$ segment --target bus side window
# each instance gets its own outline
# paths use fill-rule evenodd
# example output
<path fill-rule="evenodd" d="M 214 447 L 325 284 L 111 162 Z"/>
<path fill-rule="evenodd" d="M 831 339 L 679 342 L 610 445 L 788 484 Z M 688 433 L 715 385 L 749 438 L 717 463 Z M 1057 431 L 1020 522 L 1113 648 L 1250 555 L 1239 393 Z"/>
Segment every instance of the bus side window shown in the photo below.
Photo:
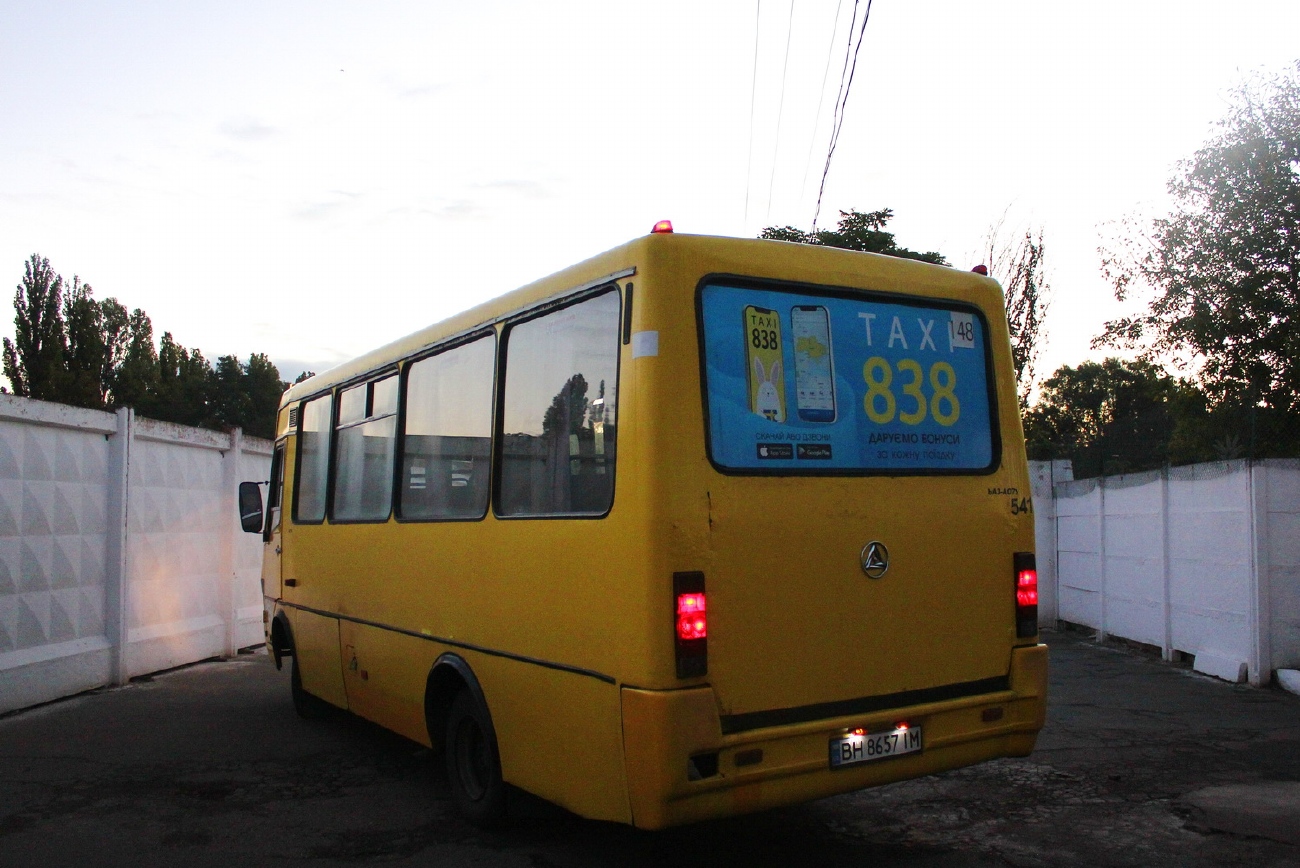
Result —
<path fill-rule="evenodd" d="M 331 395 L 327 395 L 303 403 L 300 418 L 300 432 L 293 512 L 295 522 L 321 522 L 325 516 L 331 423 Z"/>
<path fill-rule="evenodd" d="M 496 507 L 500 515 L 600 515 L 610 510 L 613 496 L 617 422 L 616 409 L 620 313 L 620 296 L 614 290 L 513 326 L 507 331 L 499 499 Z"/>
<path fill-rule="evenodd" d="M 485 514 L 488 501 L 495 356 L 495 335 L 487 336 L 408 365 L 405 383 L 405 423 L 399 481 L 398 516 L 406 520 L 477 519 Z"/>
<path fill-rule="evenodd" d="M 350 388 L 341 393 L 337 434 L 338 438 L 332 520 L 377 521 L 387 519 L 391 508 L 392 471 L 396 430 L 398 376 L 394 374 L 382 379 Z"/>
<path fill-rule="evenodd" d="M 281 503 L 284 474 L 283 464 L 285 448 L 283 442 L 274 447 L 267 501 L 267 510 L 268 514 L 264 531 L 264 540 L 269 541 L 272 534 L 280 528 L 281 518 Z"/>

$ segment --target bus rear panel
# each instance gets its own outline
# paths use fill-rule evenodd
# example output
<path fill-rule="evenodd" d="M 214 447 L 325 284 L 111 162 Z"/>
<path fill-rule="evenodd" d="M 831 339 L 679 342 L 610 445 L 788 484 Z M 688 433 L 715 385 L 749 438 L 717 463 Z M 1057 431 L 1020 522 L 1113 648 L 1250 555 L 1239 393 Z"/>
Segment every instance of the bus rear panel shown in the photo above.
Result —
<path fill-rule="evenodd" d="M 1045 709 L 1046 651 L 1017 609 L 1018 574 L 1034 557 L 1028 479 L 1000 292 L 992 281 L 946 269 L 836 251 L 812 251 L 798 262 L 767 249 L 682 267 L 681 256 L 645 272 L 656 291 L 640 313 L 658 330 L 657 371 L 637 370 L 640 395 L 663 404 L 651 410 L 660 477 L 655 485 L 666 547 L 664 612 L 679 608 L 682 577 L 689 577 L 688 602 L 704 610 L 701 639 L 675 641 L 674 675 L 687 653 L 690 690 L 624 689 L 622 702 L 628 767 L 661 772 L 629 779 L 636 825 L 655 827 L 800 801 L 1031 751 Z M 676 312 L 689 300 L 695 321 L 683 323 Z"/>

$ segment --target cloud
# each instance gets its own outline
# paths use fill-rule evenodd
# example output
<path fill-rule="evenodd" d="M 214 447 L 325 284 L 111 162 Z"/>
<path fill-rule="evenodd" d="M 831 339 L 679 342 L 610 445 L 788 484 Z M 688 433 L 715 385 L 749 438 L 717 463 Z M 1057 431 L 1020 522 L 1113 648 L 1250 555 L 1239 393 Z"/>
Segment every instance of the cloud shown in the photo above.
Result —
<path fill-rule="evenodd" d="M 403 87 L 398 85 L 392 89 L 399 99 L 421 99 L 434 96 L 448 89 L 446 84 L 426 84 L 420 85 Z"/>
<path fill-rule="evenodd" d="M 294 209 L 291 213 L 295 219 L 306 220 L 321 220 L 329 217 L 356 204 L 360 198 L 360 194 L 338 190 L 328 191 L 331 199 L 305 203 Z"/>
<path fill-rule="evenodd" d="M 458 199 L 450 202 L 436 210 L 440 216 L 456 218 L 480 216 L 484 215 L 484 209 L 477 203 L 468 199 Z"/>
<path fill-rule="evenodd" d="M 234 139 L 247 142 L 262 141 L 270 138 L 277 134 L 279 130 L 256 119 L 251 118 L 230 119 L 221 125 L 220 130 L 222 134 Z"/>
<path fill-rule="evenodd" d="M 426 207 L 404 205 L 390 208 L 384 214 L 384 219 L 436 218 L 445 214 L 442 210 Z"/>
<path fill-rule="evenodd" d="M 493 181 L 476 184 L 473 188 L 490 191 L 498 191 L 529 199 L 545 199 L 550 198 L 552 194 L 546 186 L 535 181 L 518 179 L 503 179 L 497 181 Z"/>

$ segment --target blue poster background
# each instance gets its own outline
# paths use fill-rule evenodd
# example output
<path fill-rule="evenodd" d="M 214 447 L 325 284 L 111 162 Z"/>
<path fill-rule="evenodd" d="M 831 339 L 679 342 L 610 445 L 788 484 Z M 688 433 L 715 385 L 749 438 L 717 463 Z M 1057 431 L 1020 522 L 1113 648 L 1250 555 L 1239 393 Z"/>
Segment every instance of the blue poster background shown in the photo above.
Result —
<path fill-rule="evenodd" d="M 869 298 L 848 298 L 709 283 L 701 291 L 711 455 L 714 463 L 727 468 L 791 472 L 839 470 L 878 471 L 982 471 L 994 464 L 984 322 L 969 309 L 905 304 Z M 790 313 L 795 306 L 823 307 L 828 314 L 834 377 L 834 419 L 830 422 L 801 419 L 797 408 L 796 342 Z M 751 408 L 750 367 L 744 311 L 748 305 L 777 311 L 780 321 L 785 410 L 783 422 L 773 421 Z"/>

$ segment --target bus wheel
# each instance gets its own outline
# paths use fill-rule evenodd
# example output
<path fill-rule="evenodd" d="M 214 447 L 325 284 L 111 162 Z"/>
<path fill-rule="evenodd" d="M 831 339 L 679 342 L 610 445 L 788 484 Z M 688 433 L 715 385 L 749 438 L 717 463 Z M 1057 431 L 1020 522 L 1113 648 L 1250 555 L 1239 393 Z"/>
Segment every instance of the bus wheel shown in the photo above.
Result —
<path fill-rule="evenodd" d="M 323 700 L 305 691 L 302 685 L 297 653 L 295 651 L 291 658 L 291 692 L 293 704 L 296 713 L 301 717 L 308 720 L 319 720 L 327 718 L 331 711 L 331 706 Z"/>
<path fill-rule="evenodd" d="M 488 713 L 475 699 L 469 690 L 462 690 L 455 698 L 447 719 L 445 752 L 450 789 L 457 808 L 467 820 L 480 827 L 494 827 L 504 823 L 506 812 L 506 792 L 501 773 L 498 750 Z"/>

